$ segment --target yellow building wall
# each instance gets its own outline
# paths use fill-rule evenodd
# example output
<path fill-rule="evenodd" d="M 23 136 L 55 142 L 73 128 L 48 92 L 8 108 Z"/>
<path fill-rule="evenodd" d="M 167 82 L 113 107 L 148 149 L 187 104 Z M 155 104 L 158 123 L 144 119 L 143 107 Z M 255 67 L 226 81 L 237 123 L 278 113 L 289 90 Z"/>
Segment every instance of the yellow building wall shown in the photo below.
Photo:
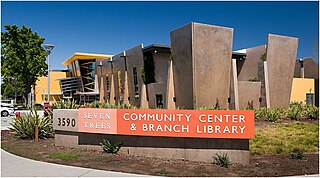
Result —
<path fill-rule="evenodd" d="M 293 78 L 292 88 L 291 93 L 290 102 L 292 102 L 296 101 L 306 103 L 306 93 L 313 93 L 314 95 L 314 79 L 306 78 Z"/>
<path fill-rule="evenodd" d="M 65 78 L 70 76 L 70 72 L 52 71 L 50 73 L 50 102 L 54 101 L 54 99 L 57 101 L 59 101 L 61 97 L 62 99 L 62 93 L 60 87 L 59 80 L 57 79 L 61 78 Z M 46 77 L 39 77 L 38 81 L 36 82 L 35 91 L 35 103 L 40 104 L 45 100 L 43 99 L 47 99 L 48 89 L 48 78 Z"/>

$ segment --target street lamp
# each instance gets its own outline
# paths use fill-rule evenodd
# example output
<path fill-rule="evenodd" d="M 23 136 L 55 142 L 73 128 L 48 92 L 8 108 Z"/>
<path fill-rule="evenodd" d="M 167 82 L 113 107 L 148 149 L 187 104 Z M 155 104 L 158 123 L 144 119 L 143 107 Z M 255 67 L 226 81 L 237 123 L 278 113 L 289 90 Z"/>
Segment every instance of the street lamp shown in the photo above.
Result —
<path fill-rule="evenodd" d="M 48 64 L 47 62 L 48 66 L 48 101 L 50 104 L 50 56 L 51 52 L 54 47 L 54 45 L 50 44 L 44 44 L 44 47 L 48 54 Z"/>

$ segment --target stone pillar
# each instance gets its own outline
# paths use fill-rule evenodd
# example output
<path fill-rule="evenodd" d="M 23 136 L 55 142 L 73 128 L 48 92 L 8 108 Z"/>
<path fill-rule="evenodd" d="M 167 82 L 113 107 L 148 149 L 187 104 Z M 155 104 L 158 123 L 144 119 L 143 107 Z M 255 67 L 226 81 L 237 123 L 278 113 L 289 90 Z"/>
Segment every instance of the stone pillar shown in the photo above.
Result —
<path fill-rule="evenodd" d="M 114 80 L 114 76 L 115 75 L 111 74 L 111 80 L 110 95 L 110 104 L 115 104 L 115 85 L 114 82 L 115 84 Z"/>
<path fill-rule="evenodd" d="M 238 86 L 237 71 L 236 59 L 232 59 L 232 78 L 233 82 L 234 96 L 235 106 L 235 110 L 239 110 L 239 97 Z"/>
<path fill-rule="evenodd" d="M 148 106 L 147 95 L 146 90 L 146 86 L 143 82 L 141 89 L 140 105 L 140 108 L 144 109 L 148 109 L 149 108 Z"/>
<path fill-rule="evenodd" d="M 104 78 L 105 77 L 101 76 L 100 83 L 100 92 L 99 90 L 100 96 L 100 103 L 104 103 L 105 102 L 105 98 L 104 100 L 105 96 L 104 84 L 103 80 L 104 82 Z"/>
<path fill-rule="evenodd" d="M 127 71 L 125 71 L 124 80 L 124 91 L 123 100 L 123 104 L 129 104 L 129 97 L 128 82 L 128 76 Z"/>
<path fill-rule="evenodd" d="M 94 91 L 95 93 L 99 93 L 99 89 L 98 80 L 98 75 L 95 75 L 95 80 Z"/>
<path fill-rule="evenodd" d="M 174 86 L 173 75 L 172 60 L 169 61 L 168 73 L 167 88 L 166 95 L 166 99 L 165 108 L 168 109 L 172 110 L 176 109 L 175 103 L 173 99 L 174 97 Z"/>

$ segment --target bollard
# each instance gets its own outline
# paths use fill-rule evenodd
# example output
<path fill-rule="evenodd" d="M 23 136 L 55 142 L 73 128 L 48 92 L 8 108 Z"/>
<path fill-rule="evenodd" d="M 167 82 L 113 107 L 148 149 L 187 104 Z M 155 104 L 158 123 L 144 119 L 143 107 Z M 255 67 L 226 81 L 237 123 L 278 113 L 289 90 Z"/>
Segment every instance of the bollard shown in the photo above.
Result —
<path fill-rule="evenodd" d="M 35 142 L 38 142 L 38 138 L 39 132 L 37 124 L 35 127 Z"/>
<path fill-rule="evenodd" d="M 16 112 L 15 115 L 16 115 L 16 119 L 18 119 L 19 121 L 20 117 L 20 112 Z"/>

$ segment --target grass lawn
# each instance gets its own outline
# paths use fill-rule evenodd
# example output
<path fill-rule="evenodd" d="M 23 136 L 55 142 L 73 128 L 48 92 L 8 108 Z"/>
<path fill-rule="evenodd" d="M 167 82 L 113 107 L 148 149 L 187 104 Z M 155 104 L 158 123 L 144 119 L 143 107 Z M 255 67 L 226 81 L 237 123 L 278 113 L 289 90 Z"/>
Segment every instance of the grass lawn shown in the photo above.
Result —
<path fill-rule="evenodd" d="M 296 148 L 305 152 L 319 152 L 319 122 L 310 123 L 300 122 L 296 122 L 294 123 L 286 123 L 271 125 L 261 128 L 255 129 L 255 138 L 250 141 L 250 154 L 275 154 L 288 153 Z"/>

